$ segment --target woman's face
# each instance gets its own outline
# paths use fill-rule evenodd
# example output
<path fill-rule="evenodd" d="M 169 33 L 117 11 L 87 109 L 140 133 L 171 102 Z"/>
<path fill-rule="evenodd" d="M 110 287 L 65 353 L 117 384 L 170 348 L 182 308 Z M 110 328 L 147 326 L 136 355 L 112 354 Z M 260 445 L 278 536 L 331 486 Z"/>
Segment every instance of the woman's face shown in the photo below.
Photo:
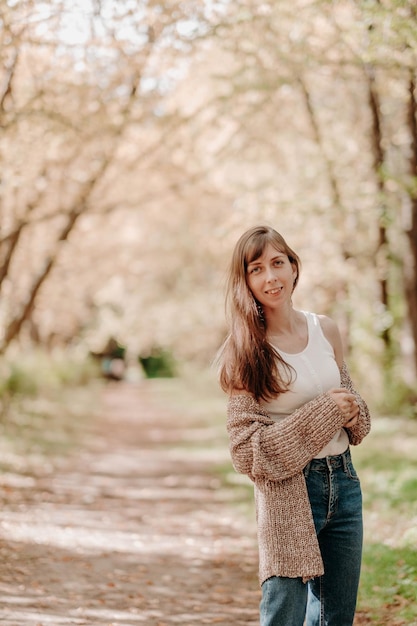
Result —
<path fill-rule="evenodd" d="M 271 244 L 268 243 L 262 255 L 248 264 L 246 276 L 248 285 L 253 295 L 260 304 L 265 307 L 273 308 L 282 303 L 290 300 L 294 286 L 294 282 L 297 276 L 297 269 L 289 260 L 288 256 L 284 253 L 279 251 Z"/>

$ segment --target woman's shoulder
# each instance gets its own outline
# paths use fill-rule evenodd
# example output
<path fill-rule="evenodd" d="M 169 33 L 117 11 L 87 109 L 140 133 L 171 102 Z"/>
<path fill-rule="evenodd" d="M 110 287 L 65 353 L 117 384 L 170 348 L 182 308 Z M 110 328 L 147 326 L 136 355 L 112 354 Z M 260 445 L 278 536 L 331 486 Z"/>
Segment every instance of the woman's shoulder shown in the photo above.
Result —
<path fill-rule="evenodd" d="M 320 324 L 320 326 L 325 337 L 329 342 L 332 346 L 334 351 L 336 360 L 340 368 L 343 362 L 343 349 L 341 335 L 338 326 L 334 320 L 326 315 L 317 314 L 317 318 Z"/>
<path fill-rule="evenodd" d="M 305 310 L 300 310 L 296 313 L 304 315 L 308 319 L 309 319 L 314 323 L 319 323 L 323 331 L 327 331 L 332 332 L 338 331 L 338 327 L 334 320 L 326 315 L 316 313 L 316 312 Z"/>
<path fill-rule="evenodd" d="M 337 323 L 329 316 L 308 311 L 302 311 L 310 321 L 310 323 L 320 328 L 323 335 L 328 342 L 329 342 L 333 349 L 336 361 L 340 369 L 343 363 L 343 346 L 340 332 Z"/>
<path fill-rule="evenodd" d="M 328 333 L 332 334 L 333 333 L 338 334 L 339 332 L 338 326 L 334 320 L 326 315 L 320 314 L 315 314 L 319 322 L 322 329 L 325 334 Z"/>

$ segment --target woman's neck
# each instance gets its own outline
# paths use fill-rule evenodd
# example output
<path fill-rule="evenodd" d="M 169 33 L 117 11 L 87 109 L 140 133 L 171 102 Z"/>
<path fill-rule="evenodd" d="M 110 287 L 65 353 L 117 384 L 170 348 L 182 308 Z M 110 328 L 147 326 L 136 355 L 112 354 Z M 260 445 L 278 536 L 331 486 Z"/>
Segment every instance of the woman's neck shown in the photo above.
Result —
<path fill-rule="evenodd" d="M 288 315 L 274 315 L 269 324 L 267 319 L 267 340 L 275 347 L 287 353 L 297 354 L 304 350 L 308 344 L 308 329 L 307 320 L 304 314 L 300 311 L 296 311 L 292 309 Z"/>
<path fill-rule="evenodd" d="M 305 323 L 304 316 L 302 316 L 301 312 L 297 311 L 291 306 L 289 308 L 270 311 L 267 311 L 265 317 L 266 317 L 267 335 L 269 338 L 276 337 L 294 335 L 299 335 L 300 331 L 300 327 L 304 328 Z"/>

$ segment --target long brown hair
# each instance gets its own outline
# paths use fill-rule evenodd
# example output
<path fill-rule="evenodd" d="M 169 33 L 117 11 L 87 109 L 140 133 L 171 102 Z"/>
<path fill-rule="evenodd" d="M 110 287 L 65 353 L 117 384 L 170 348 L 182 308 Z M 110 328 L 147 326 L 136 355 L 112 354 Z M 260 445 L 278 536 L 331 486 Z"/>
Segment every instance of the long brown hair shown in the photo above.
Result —
<path fill-rule="evenodd" d="M 252 393 L 255 398 L 267 400 L 287 391 L 294 372 L 268 341 L 266 337 L 266 325 L 261 304 L 254 298 L 247 282 L 247 266 L 262 255 L 267 245 L 270 244 L 280 252 L 287 255 L 289 260 L 297 270 L 294 287 L 297 285 L 301 263 L 298 256 L 288 245 L 280 234 L 269 226 L 256 226 L 246 231 L 237 242 L 233 253 L 228 276 L 226 295 L 226 311 L 230 332 L 218 355 L 220 385 L 225 392 L 230 393 L 237 388 Z"/>

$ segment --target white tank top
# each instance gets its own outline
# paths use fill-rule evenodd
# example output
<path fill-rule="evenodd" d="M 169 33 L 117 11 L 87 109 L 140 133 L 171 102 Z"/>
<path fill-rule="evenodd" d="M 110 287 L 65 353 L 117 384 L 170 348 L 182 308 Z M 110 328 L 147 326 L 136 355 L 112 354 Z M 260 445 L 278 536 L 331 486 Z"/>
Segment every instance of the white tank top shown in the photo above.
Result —
<path fill-rule="evenodd" d="M 287 353 L 274 346 L 285 361 L 294 368 L 296 376 L 293 371 L 293 380 L 288 391 L 269 401 L 261 401 L 263 405 L 273 420 L 278 421 L 287 417 L 295 410 L 319 395 L 333 388 L 340 387 L 340 371 L 336 362 L 333 348 L 323 333 L 318 316 L 313 313 L 302 311 L 307 318 L 308 334 L 307 346 L 300 352 L 296 354 Z M 344 453 L 348 446 L 348 437 L 345 429 L 340 429 L 323 449 L 317 454 L 316 458 Z"/>

